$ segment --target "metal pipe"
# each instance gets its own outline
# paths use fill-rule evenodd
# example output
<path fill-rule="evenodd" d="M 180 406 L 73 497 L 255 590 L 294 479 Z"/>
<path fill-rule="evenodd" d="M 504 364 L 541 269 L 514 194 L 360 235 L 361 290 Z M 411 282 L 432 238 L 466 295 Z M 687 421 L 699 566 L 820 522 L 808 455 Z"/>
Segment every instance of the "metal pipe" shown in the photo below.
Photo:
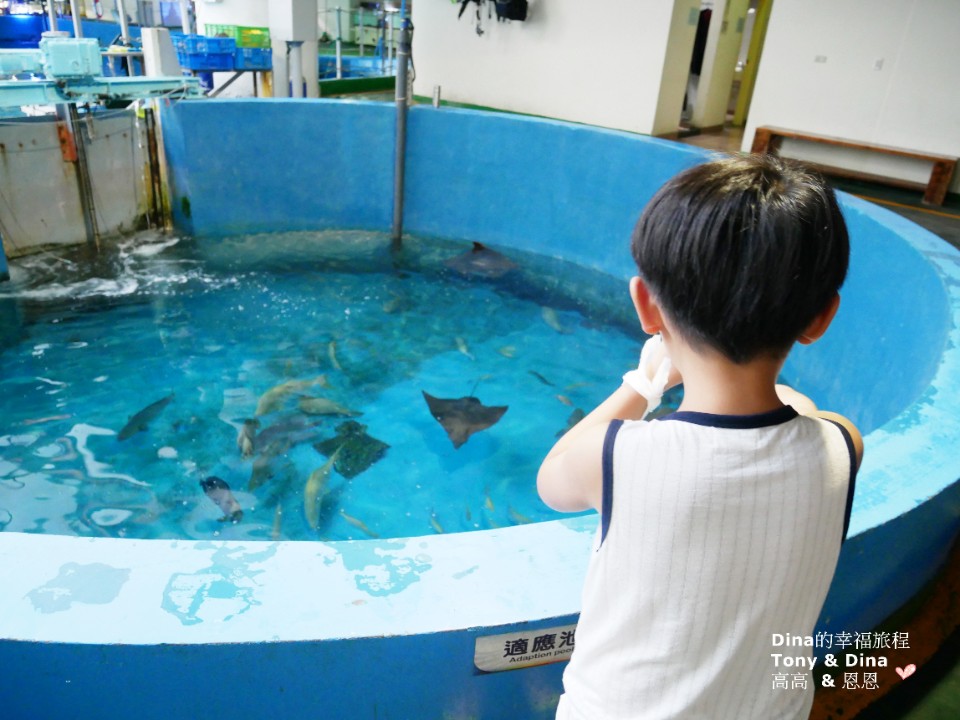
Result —
<path fill-rule="evenodd" d="M 124 6 L 124 0 L 116 0 L 116 6 L 119 16 L 119 21 L 121 29 L 121 37 L 123 45 L 128 46 L 132 44 L 128 21 Z"/>
<path fill-rule="evenodd" d="M 49 30 L 54 31 L 58 30 L 57 19 L 55 4 L 55 0 L 47 0 L 48 19 L 50 26 Z"/>
<path fill-rule="evenodd" d="M 336 50 L 336 79 L 342 79 L 342 37 L 341 14 L 341 9 L 338 5 L 336 9 L 336 23 L 337 35 L 335 44 Z"/>
<path fill-rule="evenodd" d="M 386 21 L 387 31 L 386 29 L 387 43 L 385 49 L 387 53 L 387 57 L 388 63 L 393 62 L 395 55 L 393 24 L 393 14 L 387 14 Z"/>
<path fill-rule="evenodd" d="M 379 12 L 378 25 L 380 40 L 379 46 L 380 50 L 380 57 L 381 75 L 386 75 L 386 60 L 385 56 L 386 50 L 386 15 L 385 11 L 381 9 Z"/>
<path fill-rule="evenodd" d="M 413 27 L 411 23 L 405 19 L 401 31 L 396 78 L 396 141 L 392 238 L 393 248 L 398 249 L 401 243 L 403 220 L 404 180 L 405 166 L 406 137 L 408 102 L 408 66 L 411 53 Z"/>
<path fill-rule="evenodd" d="M 92 185 L 90 178 L 86 146 L 79 120 L 76 104 L 71 103 L 66 105 L 69 119 L 69 124 L 76 148 L 76 168 L 81 206 L 83 214 L 86 233 L 88 242 L 99 246 L 100 237 L 97 224 Z"/>
<path fill-rule="evenodd" d="M 70 0 L 70 7 L 74 30 L 74 38 L 82 38 L 83 34 L 80 15 L 78 13 L 76 0 Z"/>
<path fill-rule="evenodd" d="M 291 97 L 296 98 L 303 98 L 303 92 L 302 52 L 301 51 L 302 41 L 288 41 L 289 51 L 289 71 L 291 87 Z"/>
<path fill-rule="evenodd" d="M 164 219 L 162 184 L 159 155 L 159 148 L 153 107 L 145 107 L 144 112 L 144 121 L 147 138 L 148 164 L 150 177 L 151 199 L 149 218 L 153 227 L 163 227 Z"/>
<path fill-rule="evenodd" d="M 363 5 L 359 6 L 358 21 L 359 51 L 359 56 L 363 57 L 365 49 L 364 40 L 365 33 L 364 31 L 365 9 Z"/>

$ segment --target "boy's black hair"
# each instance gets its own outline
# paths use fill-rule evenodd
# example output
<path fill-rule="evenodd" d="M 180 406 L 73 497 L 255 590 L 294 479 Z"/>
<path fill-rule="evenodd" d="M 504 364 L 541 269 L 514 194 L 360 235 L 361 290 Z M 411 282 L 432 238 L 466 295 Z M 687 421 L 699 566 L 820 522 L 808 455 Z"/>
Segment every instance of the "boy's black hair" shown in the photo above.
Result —
<path fill-rule="evenodd" d="M 738 364 L 765 355 L 782 358 L 819 312 L 825 309 L 844 281 L 848 267 L 849 245 L 847 230 L 834 193 L 821 176 L 797 164 L 769 155 L 746 155 L 712 161 L 683 171 L 661 187 L 642 213 L 632 236 L 632 252 L 640 274 L 668 317 L 692 346 L 709 346 Z"/>

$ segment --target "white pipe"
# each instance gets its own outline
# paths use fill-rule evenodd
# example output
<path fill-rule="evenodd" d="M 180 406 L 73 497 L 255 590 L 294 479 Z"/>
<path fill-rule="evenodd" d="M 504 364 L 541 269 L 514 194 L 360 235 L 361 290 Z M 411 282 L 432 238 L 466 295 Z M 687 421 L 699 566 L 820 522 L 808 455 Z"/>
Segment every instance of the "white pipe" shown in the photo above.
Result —
<path fill-rule="evenodd" d="M 359 8 L 358 23 L 359 49 L 359 54 L 362 58 L 364 55 L 364 20 L 365 10 L 362 4 Z"/>
<path fill-rule="evenodd" d="M 121 29 L 121 33 L 122 43 L 127 46 L 131 45 L 131 39 L 128 21 L 124 6 L 124 0 L 116 0 L 116 6 L 119 16 L 119 21 Z"/>
<path fill-rule="evenodd" d="M 58 30 L 56 11 L 55 4 L 55 0 L 47 0 L 48 19 L 49 21 L 51 31 L 55 31 Z"/>
<path fill-rule="evenodd" d="M 74 29 L 74 38 L 82 38 L 83 34 L 80 15 L 78 13 L 76 0 L 70 0 L 70 6 Z"/>
<path fill-rule="evenodd" d="M 338 5 L 336 9 L 336 24 L 337 34 L 335 46 L 336 46 L 336 79 L 342 79 L 342 38 L 341 15 L 341 9 Z"/>

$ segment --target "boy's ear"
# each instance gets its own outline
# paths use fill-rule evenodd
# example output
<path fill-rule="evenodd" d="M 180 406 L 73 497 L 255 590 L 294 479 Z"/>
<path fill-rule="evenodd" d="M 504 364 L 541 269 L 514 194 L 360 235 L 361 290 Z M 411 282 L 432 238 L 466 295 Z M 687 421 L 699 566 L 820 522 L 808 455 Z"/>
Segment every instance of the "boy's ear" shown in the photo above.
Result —
<path fill-rule="evenodd" d="M 838 310 L 840 302 L 840 297 L 837 293 L 827 305 L 811 322 L 798 339 L 798 343 L 806 345 L 811 344 L 823 336 L 833 320 Z"/>
<path fill-rule="evenodd" d="M 664 324 L 662 314 L 655 298 L 642 278 L 635 276 L 630 279 L 630 294 L 644 332 L 650 335 L 654 335 L 662 330 Z"/>

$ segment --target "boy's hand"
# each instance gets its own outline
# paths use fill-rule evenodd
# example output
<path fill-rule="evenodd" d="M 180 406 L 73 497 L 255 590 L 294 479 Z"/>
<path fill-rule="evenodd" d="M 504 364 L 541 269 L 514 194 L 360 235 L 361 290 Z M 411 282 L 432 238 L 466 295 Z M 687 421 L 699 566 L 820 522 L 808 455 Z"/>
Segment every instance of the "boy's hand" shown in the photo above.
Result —
<path fill-rule="evenodd" d="M 623 382 L 647 400 L 647 413 L 655 409 L 659 404 L 665 390 L 680 382 L 680 376 L 673 366 L 659 333 L 647 340 L 642 349 L 638 369 L 627 372 L 623 377 Z"/>

